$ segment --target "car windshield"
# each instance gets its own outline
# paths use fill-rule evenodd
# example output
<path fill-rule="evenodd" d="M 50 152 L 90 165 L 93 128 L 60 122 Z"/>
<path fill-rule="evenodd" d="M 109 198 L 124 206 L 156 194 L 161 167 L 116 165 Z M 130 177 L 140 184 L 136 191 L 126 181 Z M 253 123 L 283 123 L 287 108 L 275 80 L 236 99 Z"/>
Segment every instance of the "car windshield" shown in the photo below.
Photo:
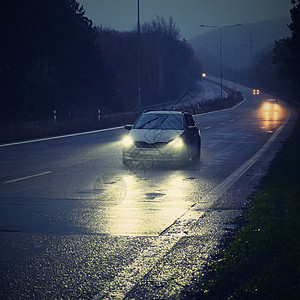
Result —
<path fill-rule="evenodd" d="M 136 122 L 133 127 L 135 129 L 153 129 L 172 130 L 183 130 L 183 118 L 181 115 L 163 114 L 142 114 Z"/>

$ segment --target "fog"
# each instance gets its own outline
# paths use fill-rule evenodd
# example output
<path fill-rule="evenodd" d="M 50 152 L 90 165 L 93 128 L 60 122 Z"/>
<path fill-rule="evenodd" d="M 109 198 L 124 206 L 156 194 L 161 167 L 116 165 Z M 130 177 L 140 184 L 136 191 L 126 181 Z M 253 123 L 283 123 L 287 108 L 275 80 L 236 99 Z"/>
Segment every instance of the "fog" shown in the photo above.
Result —
<path fill-rule="evenodd" d="M 172 16 L 179 27 L 183 38 L 190 39 L 204 32 L 199 30 L 199 24 L 215 25 L 220 26 L 237 23 L 252 23 L 279 18 L 289 17 L 289 11 L 293 5 L 289 0 L 231 0 L 224 1 L 218 0 L 190 0 L 186 1 L 180 0 L 140 0 L 140 19 L 142 23 L 154 19 L 156 15 L 161 16 L 167 19 Z M 85 10 L 87 17 L 91 19 L 95 25 L 100 25 L 121 31 L 131 30 L 135 25 L 137 21 L 137 0 L 79 0 Z"/>

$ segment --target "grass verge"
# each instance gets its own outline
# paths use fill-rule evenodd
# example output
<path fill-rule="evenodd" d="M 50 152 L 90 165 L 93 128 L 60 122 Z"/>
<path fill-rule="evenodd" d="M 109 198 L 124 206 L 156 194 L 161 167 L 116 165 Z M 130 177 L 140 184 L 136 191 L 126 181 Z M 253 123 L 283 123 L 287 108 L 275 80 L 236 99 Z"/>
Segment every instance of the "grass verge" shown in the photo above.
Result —
<path fill-rule="evenodd" d="M 264 178 L 260 192 L 254 195 L 250 205 L 244 215 L 244 221 L 242 227 L 232 241 L 220 256 L 218 260 L 211 266 L 205 281 L 196 288 L 201 291 L 187 293 L 185 298 L 196 299 L 300 299 L 300 219 L 299 215 L 300 209 L 300 124 L 299 120 L 291 136 L 278 154 L 271 167 L 269 175 Z"/>
<path fill-rule="evenodd" d="M 86 113 L 84 117 L 76 118 L 62 119 L 58 118 L 56 122 L 52 120 L 6 124 L 0 124 L 0 143 L 10 142 L 24 140 L 47 137 L 73 133 L 77 133 L 81 132 L 120 126 L 126 124 L 132 124 L 139 115 L 139 112 L 124 112 L 126 113 L 105 114 L 101 116 L 101 120 L 99 123 L 97 113 Z M 227 91 L 229 96 L 226 101 L 219 99 L 215 99 L 205 102 L 205 111 L 203 111 L 194 105 L 184 104 L 177 108 L 177 110 L 186 110 L 193 114 L 201 113 L 208 111 L 212 111 L 232 107 L 243 100 L 242 94 L 238 92 Z"/>

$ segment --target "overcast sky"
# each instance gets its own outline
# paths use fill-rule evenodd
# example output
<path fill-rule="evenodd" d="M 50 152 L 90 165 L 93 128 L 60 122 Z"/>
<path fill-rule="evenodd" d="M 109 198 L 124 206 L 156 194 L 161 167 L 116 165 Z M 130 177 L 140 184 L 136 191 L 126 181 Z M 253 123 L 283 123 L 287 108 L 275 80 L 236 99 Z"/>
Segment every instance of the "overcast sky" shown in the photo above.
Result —
<path fill-rule="evenodd" d="M 161 16 L 167 19 L 172 16 L 175 22 L 179 27 L 182 38 L 189 39 L 204 32 L 204 28 L 199 28 L 200 24 L 223 26 L 238 23 L 248 23 L 284 17 L 290 17 L 289 11 L 292 7 L 291 0 L 140 0 L 140 19 L 141 23 L 154 19 L 156 15 Z M 86 12 L 86 16 L 93 21 L 94 25 L 100 25 L 121 31 L 132 30 L 137 21 L 137 4 L 138 0 L 77 0 L 83 6 Z"/>

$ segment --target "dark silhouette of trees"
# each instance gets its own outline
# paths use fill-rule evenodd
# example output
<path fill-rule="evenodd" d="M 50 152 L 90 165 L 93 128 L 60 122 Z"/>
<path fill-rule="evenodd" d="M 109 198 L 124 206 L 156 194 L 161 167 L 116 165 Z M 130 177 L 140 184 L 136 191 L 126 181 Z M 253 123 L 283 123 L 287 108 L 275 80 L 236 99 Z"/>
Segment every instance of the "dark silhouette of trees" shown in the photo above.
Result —
<path fill-rule="evenodd" d="M 199 62 L 195 59 L 194 54 L 190 46 L 185 41 L 181 41 L 178 27 L 171 17 L 168 22 L 163 18 L 157 16 L 155 20 L 144 24 L 141 29 L 142 35 L 142 76 L 143 74 L 142 86 L 147 103 L 169 101 L 177 97 L 186 90 L 194 88 L 195 81 L 200 77 L 201 72 Z M 152 97 L 147 99 L 144 89 Z"/>
<path fill-rule="evenodd" d="M 174 100 L 187 90 L 191 90 L 195 89 L 195 83 L 200 78 L 201 70 L 199 61 L 195 58 L 194 54 L 190 46 L 184 41 L 180 40 L 178 27 L 170 17 L 168 22 L 163 18 L 157 17 L 156 20 L 141 25 L 141 87 L 142 105 L 148 105 L 150 104 Z M 106 102 L 106 106 L 114 110 L 120 109 L 129 110 L 136 108 L 138 102 L 137 93 L 138 88 L 137 58 L 137 28 L 130 32 L 118 32 L 110 29 L 98 27 L 98 37 L 96 41 L 101 50 L 102 60 L 106 75 L 109 79 L 106 83 L 106 88 L 107 95 L 106 99 L 110 99 L 111 104 Z"/>
<path fill-rule="evenodd" d="M 0 9 L 0 122 L 7 122 L 40 120 L 52 118 L 54 109 L 57 111 L 57 117 L 74 117 L 100 109 L 106 112 L 131 111 L 137 106 L 137 29 L 127 32 L 120 32 L 102 27 L 96 28 L 86 16 L 83 7 L 75 0 L 9 0 Z M 201 73 L 199 63 L 195 58 L 192 49 L 185 41 L 180 40 L 179 29 L 171 18 L 167 21 L 158 17 L 151 22 L 143 24 L 141 28 L 142 72 L 142 105 L 174 100 L 187 89 L 195 89 L 195 84 Z"/>
<path fill-rule="evenodd" d="M 293 37 L 282 39 L 276 42 L 276 46 L 273 51 L 274 55 L 273 61 L 277 66 L 280 75 L 282 79 L 291 81 L 291 88 L 293 93 L 299 94 L 300 90 L 300 0 L 292 0 L 293 7 L 290 11 L 292 23 L 289 26 Z"/>
<path fill-rule="evenodd" d="M 11 0 L 2 8 L 0 18 L 1 22 L 0 29 L 1 46 L 0 50 L 1 106 L 1 120 L 27 120 L 49 118 L 54 109 L 64 112 L 71 106 L 78 110 L 80 106 L 92 104 L 94 99 L 90 99 L 90 103 L 83 103 L 82 98 L 86 93 L 86 89 L 92 84 L 93 75 L 95 76 L 99 67 L 97 53 L 93 40 L 95 33 L 91 21 L 84 16 L 84 11 L 75 0 L 46 0 L 42 1 L 36 0 Z"/>

